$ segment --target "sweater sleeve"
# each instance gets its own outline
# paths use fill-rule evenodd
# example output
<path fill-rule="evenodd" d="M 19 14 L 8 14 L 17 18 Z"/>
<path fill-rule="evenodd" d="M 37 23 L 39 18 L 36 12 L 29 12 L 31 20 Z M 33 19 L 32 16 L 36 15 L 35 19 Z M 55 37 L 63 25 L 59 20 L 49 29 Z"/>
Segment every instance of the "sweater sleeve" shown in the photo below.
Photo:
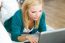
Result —
<path fill-rule="evenodd" d="M 18 41 L 18 36 L 20 36 L 22 31 L 21 31 L 21 28 L 23 28 L 22 21 L 21 21 L 21 10 L 17 11 L 14 16 L 12 17 L 11 29 L 13 30 L 11 31 L 11 37 L 13 41 Z M 22 27 L 21 27 L 22 26 Z"/>
<path fill-rule="evenodd" d="M 46 31 L 46 25 L 45 16 L 45 12 L 43 12 L 41 17 L 40 20 L 39 24 L 40 22 L 38 30 L 40 32 Z"/>

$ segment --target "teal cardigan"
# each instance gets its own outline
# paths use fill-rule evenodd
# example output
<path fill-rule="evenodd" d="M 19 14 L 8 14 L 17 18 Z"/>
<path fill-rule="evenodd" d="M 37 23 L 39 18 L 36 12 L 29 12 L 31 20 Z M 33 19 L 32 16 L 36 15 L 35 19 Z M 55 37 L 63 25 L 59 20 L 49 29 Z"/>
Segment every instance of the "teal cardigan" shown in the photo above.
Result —
<path fill-rule="evenodd" d="M 22 14 L 21 8 L 20 10 L 16 11 L 16 13 L 9 19 L 4 22 L 4 27 L 5 27 L 7 31 L 11 33 L 11 39 L 14 41 L 18 41 L 17 37 L 18 38 L 19 35 L 20 37 L 23 33 L 24 27 Z M 43 12 L 41 17 L 40 20 L 39 26 L 38 29 L 34 29 L 28 34 L 33 34 L 38 31 L 39 32 L 46 31 L 46 27 L 45 18 L 45 13 Z"/>

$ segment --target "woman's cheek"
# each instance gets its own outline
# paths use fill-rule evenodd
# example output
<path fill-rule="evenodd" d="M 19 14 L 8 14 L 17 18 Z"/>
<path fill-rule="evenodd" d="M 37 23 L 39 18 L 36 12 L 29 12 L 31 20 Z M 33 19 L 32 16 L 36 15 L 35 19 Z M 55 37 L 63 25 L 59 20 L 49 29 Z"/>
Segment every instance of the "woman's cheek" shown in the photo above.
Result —
<path fill-rule="evenodd" d="M 39 17 L 43 14 L 40 13 L 39 12 L 37 16 Z"/>
<path fill-rule="evenodd" d="M 32 20 L 33 19 L 33 15 L 31 14 L 29 14 L 29 16 Z"/>

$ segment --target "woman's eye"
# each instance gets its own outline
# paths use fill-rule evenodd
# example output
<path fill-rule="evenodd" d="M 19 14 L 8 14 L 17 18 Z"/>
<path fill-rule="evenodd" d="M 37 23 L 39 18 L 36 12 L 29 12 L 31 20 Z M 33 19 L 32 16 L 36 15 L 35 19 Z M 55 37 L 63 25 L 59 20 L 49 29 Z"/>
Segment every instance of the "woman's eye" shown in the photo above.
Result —
<path fill-rule="evenodd" d="M 38 11 L 41 12 L 42 12 L 42 10 Z"/>
<path fill-rule="evenodd" d="M 37 12 L 35 11 L 31 12 L 33 13 Z"/>

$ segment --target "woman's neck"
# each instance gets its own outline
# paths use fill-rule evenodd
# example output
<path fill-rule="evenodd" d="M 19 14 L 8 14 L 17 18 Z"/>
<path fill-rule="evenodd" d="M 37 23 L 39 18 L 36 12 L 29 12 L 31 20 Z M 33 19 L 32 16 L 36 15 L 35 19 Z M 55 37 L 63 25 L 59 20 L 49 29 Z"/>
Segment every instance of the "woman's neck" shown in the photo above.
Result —
<path fill-rule="evenodd" d="M 27 28 L 32 29 L 34 25 L 34 21 L 33 20 L 29 20 L 29 27 Z"/>

